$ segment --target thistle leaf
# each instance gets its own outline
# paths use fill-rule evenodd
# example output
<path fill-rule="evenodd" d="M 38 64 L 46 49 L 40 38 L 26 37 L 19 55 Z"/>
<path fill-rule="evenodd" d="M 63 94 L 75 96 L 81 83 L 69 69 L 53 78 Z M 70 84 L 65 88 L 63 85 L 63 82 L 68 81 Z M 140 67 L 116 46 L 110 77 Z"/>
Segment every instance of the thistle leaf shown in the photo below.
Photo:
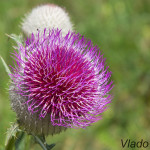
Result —
<path fill-rule="evenodd" d="M 22 150 L 22 146 L 24 145 L 24 140 L 23 140 L 25 136 L 25 132 L 18 132 L 17 134 L 17 138 L 15 142 L 15 150 Z"/>
<path fill-rule="evenodd" d="M 51 145 L 46 144 L 47 150 L 51 150 L 56 144 L 49 144 Z"/>
<path fill-rule="evenodd" d="M 20 126 L 16 123 L 13 123 L 9 129 L 8 128 L 5 142 L 5 150 L 9 150 L 13 149 L 13 146 L 15 142 L 18 132 L 20 132 L 19 127 Z"/>
<path fill-rule="evenodd" d="M 23 36 L 21 35 L 10 34 L 12 35 L 5 34 L 10 38 L 12 39 L 18 44 L 22 44 L 23 42 Z M 0 58 L 4 66 L 6 71 L 8 74 L 8 75 L 11 74 L 11 71 L 10 71 L 8 66 L 2 57 L 0 55 Z"/>
<path fill-rule="evenodd" d="M 12 34 L 9 35 L 7 34 L 5 35 L 12 39 L 18 44 L 22 44 L 23 42 L 23 37 L 20 33 L 20 35 Z"/>
<path fill-rule="evenodd" d="M 8 66 L 2 57 L 0 55 L 1 62 L 2 60 L 3 66 L 4 66 L 6 71 L 8 74 L 8 75 L 11 74 L 11 71 L 10 71 Z"/>

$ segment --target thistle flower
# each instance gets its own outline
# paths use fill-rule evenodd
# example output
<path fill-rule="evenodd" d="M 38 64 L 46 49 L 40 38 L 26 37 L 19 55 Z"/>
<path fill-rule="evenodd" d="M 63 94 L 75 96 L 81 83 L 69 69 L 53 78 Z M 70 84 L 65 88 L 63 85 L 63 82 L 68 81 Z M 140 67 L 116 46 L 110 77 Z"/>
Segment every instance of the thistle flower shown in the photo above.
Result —
<path fill-rule="evenodd" d="M 14 52 L 16 64 L 14 68 L 12 67 L 13 72 L 11 76 L 13 82 L 10 87 L 10 95 L 12 108 L 17 114 L 20 123 L 28 133 L 44 134 L 45 135 L 58 133 L 67 128 L 84 128 L 101 119 L 101 113 L 105 111 L 111 101 L 112 97 L 109 93 L 112 87 L 112 81 L 110 81 L 111 73 L 105 65 L 105 60 L 101 54 L 97 46 L 93 46 L 92 42 L 79 34 L 75 34 L 74 32 L 69 32 L 64 38 L 60 29 L 48 30 L 49 34 L 47 35 L 46 28 L 41 36 L 40 32 L 36 35 L 32 34 L 31 38 L 25 41 L 25 46 L 21 45 L 18 48 L 19 53 Z"/>
<path fill-rule="evenodd" d="M 31 36 L 32 33 L 36 34 L 38 31 L 36 30 L 40 30 L 40 31 L 44 30 L 44 28 L 50 29 L 55 28 L 55 29 L 58 28 L 62 30 L 62 34 L 65 35 L 69 32 L 67 31 L 71 31 L 73 30 L 73 26 L 71 22 L 67 12 L 62 8 L 56 5 L 52 4 L 48 4 L 46 5 L 42 5 L 35 8 L 27 15 L 26 16 L 23 20 L 22 25 L 22 29 L 24 33 L 28 36 Z"/>

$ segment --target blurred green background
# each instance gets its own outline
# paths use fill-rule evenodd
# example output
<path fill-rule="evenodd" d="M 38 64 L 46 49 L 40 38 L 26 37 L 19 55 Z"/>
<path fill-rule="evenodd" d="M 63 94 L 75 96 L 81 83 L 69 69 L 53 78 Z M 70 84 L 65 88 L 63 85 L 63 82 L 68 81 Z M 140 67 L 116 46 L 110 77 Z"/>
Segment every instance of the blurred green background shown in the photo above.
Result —
<path fill-rule="evenodd" d="M 118 150 L 122 149 L 121 144 L 121 139 L 130 139 L 136 141 L 138 141 L 142 139 L 150 142 L 150 8 L 150 0 L 71 0 L 0 0 L 0 54 L 10 66 L 12 63 L 12 59 L 9 52 L 13 52 L 13 48 L 14 42 L 8 38 L 5 34 L 9 34 L 13 33 L 18 34 L 21 32 L 20 25 L 22 17 L 34 7 L 40 4 L 50 3 L 54 3 L 66 8 L 75 26 L 75 30 L 93 41 L 93 43 L 99 46 L 106 58 L 107 65 L 109 65 L 112 72 L 112 79 L 114 82 L 115 86 L 112 91 L 114 98 L 108 110 L 103 115 L 103 119 L 94 124 L 86 129 L 70 129 L 58 135 L 48 137 L 46 142 L 51 143 L 55 142 L 56 146 L 53 150 Z M 16 117 L 14 112 L 11 110 L 8 91 L 9 79 L 1 62 L 0 63 L 0 149 L 4 149 L 4 144 L 7 128 L 10 127 L 10 122 L 14 122 Z M 35 150 L 41 149 L 38 145 L 34 144 L 30 149 Z"/>

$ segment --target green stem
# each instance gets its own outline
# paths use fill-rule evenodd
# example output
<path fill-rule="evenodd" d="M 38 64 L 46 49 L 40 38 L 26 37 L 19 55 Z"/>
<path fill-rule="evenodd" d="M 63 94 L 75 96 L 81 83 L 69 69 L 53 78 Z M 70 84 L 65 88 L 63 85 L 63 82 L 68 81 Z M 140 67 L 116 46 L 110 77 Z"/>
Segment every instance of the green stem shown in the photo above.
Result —
<path fill-rule="evenodd" d="M 39 145 L 41 146 L 43 150 L 47 150 L 47 149 L 43 142 L 39 137 L 32 134 Z"/>

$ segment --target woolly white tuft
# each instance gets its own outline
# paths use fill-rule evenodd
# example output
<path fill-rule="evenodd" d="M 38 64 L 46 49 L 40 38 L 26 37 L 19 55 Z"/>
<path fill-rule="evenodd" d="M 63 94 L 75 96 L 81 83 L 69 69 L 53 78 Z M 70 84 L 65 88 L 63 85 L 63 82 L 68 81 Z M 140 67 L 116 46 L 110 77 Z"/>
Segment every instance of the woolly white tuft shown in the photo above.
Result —
<path fill-rule="evenodd" d="M 33 33 L 37 33 L 37 30 L 43 31 L 45 28 L 50 29 L 55 28 L 55 29 L 57 28 L 62 30 L 62 35 L 65 36 L 68 32 L 73 30 L 73 26 L 71 22 L 67 12 L 65 12 L 65 10 L 60 7 L 53 4 L 48 4 L 46 5 L 42 5 L 35 8 L 28 14 L 27 14 L 22 23 L 22 29 L 24 33 L 28 36 L 29 36 Z"/>

